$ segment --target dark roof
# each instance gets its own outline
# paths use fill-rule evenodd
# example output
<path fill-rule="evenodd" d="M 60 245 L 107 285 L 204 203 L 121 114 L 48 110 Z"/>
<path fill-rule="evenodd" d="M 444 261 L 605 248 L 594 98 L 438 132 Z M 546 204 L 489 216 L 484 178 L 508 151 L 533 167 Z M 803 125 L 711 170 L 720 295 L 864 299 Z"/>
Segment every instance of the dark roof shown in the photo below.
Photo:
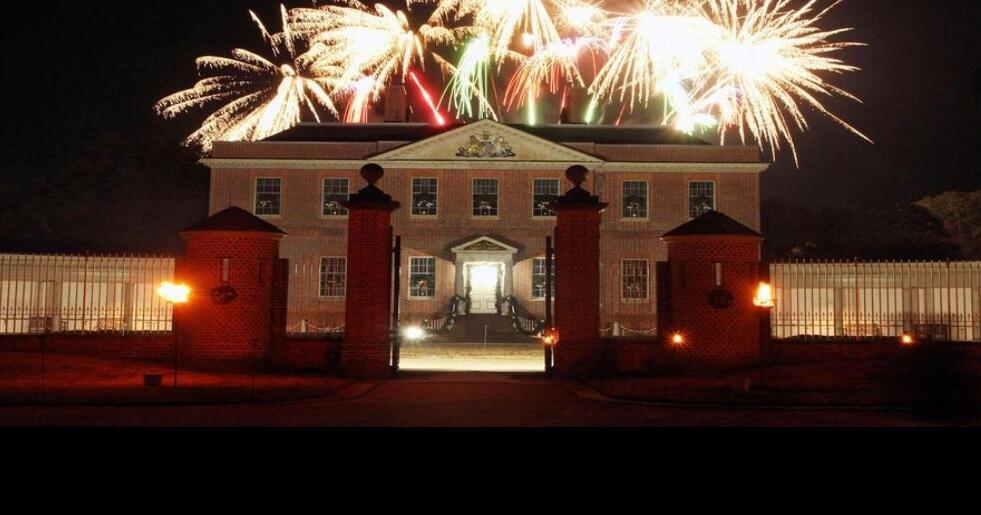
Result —
<path fill-rule="evenodd" d="M 232 207 L 218 213 L 211 217 L 182 231 L 183 232 L 228 231 L 251 232 L 261 232 L 286 234 L 286 232 L 239 207 Z"/>
<path fill-rule="evenodd" d="M 717 235 L 762 236 L 760 233 L 740 223 L 726 215 L 716 211 L 710 211 L 671 231 L 663 235 L 662 238 L 676 236 Z"/>
<path fill-rule="evenodd" d="M 465 126 L 459 123 L 442 126 L 420 123 L 375 123 L 371 124 L 303 123 L 264 140 L 274 142 L 374 142 L 381 141 L 414 142 L 423 140 Z M 692 136 L 664 127 L 651 127 L 633 126 L 623 127 L 574 124 L 536 126 L 509 124 L 507 126 L 556 143 L 636 144 L 687 145 L 708 145 L 710 144 Z"/>

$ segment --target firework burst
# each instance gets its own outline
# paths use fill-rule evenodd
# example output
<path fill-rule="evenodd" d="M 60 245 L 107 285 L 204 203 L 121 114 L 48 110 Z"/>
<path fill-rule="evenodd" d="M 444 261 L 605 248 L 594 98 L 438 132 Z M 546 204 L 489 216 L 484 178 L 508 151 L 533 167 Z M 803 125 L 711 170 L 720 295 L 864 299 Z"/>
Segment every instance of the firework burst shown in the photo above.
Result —
<path fill-rule="evenodd" d="M 670 3 L 664 0 L 647 0 L 642 10 L 613 20 L 615 37 L 610 44 L 614 49 L 608 61 L 598 74 L 590 90 L 599 102 L 617 101 L 633 107 L 640 106 L 646 107 L 657 93 L 659 81 L 680 81 L 699 76 L 706 70 L 709 50 L 718 35 L 718 29 L 706 19 L 696 16 L 688 4 Z"/>
<path fill-rule="evenodd" d="M 827 110 L 817 96 L 831 97 L 836 94 L 859 102 L 855 96 L 826 82 L 818 73 L 841 74 L 859 69 L 827 55 L 840 49 L 862 45 L 854 42 L 829 42 L 830 39 L 852 29 L 822 30 L 814 27 L 840 0 L 821 10 L 815 10 L 816 0 L 811 0 L 798 9 L 788 7 L 789 0 L 706 0 L 705 5 L 706 12 L 720 29 L 721 37 L 717 47 L 710 82 L 696 96 L 702 96 L 701 105 L 716 105 L 723 124 L 736 127 L 744 144 L 748 139 L 747 130 L 762 147 L 767 146 L 774 156 L 779 151 L 781 140 L 787 141 L 796 162 L 798 158 L 790 124 L 802 132 L 809 127 L 800 106 L 805 105 L 830 118 L 851 132 L 870 142 L 865 135 Z"/>
<path fill-rule="evenodd" d="M 309 42 L 310 50 L 303 58 L 314 72 L 342 86 L 348 85 L 365 76 L 373 76 L 378 87 L 385 87 L 396 75 L 404 80 L 410 65 L 425 67 L 426 49 L 432 45 L 455 44 L 459 35 L 465 31 L 428 23 L 414 29 L 405 12 L 377 4 L 372 11 L 358 1 L 350 0 L 347 6 L 326 6 L 319 9 L 294 9 L 291 13 L 291 29 Z"/>
<path fill-rule="evenodd" d="M 293 38 L 285 24 L 287 10 L 283 9 L 284 33 L 271 35 L 256 16 L 251 13 L 264 37 L 270 42 L 274 56 L 279 54 L 283 46 L 290 62 L 279 65 L 255 53 L 241 49 L 232 50 L 230 58 L 211 56 L 200 57 L 196 62 L 199 72 L 215 74 L 201 80 L 193 87 L 162 99 L 154 106 L 156 111 L 166 118 L 172 118 L 190 111 L 220 105 L 185 142 L 190 146 L 198 145 L 205 151 L 210 150 L 213 142 L 219 140 L 260 140 L 288 129 L 299 123 L 305 111 L 319 122 L 321 109 L 336 115 L 337 111 L 328 93 L 309 72 L 298 57 Z"/>
<path fill-rule="evenodd" d="M 407 0 L 407 13 L 422 3 L 434 7 L 426 22 L 416 26 L 406 13 L 380 4 L 369 7 L 357 0 L 336 0 L 336 5 L 283 11 L 283 31 L 273 35 L 252 15 L 276 57 L 282 53 L 289 61 L 279 65 L 246 50 L 233 50 L 231 58 L 203 57 L 197 61 L 200 71 L 214 73 L 192 88 L 161 100 L 156 107 L 163 116 L 172 117 L 192 109 L 222 104 L 188 140 L 207 149 L 214 139 L 259 139 L 294 125 L 306 112 L 319 121 L 319 112 L 336 113 L 329 93 L 346 101 L 343 119 L 354 124 L 368 122 L 368 111 L 391 83 L 412 80 L 438 123 L 446 123 L 414 67 L 424 70 L 427 60 L 436 61 L 446 80 L 442 99 L 459 118 L 500 118 L 524 108 L 529 123 L 535 123 L 542 95 L 561 98 L 562 108 L 584 109 L 587 123 L 603 119 L 609 105 L 618 125 L 639 110 L 648 110 L 655 99 L 662 100 L 660 123 L 685 132 L 717 130 L 723 139 L 734 130 L 745 145 L 751 139 L 774 157 L 786 145 L 797 159 L 794 134 L 808 130 L 805 110 L 816 110 L 862 138 L 869 139 L 825 108 L 823 100 L 838 96 L 858 100 L 852 95 L 828 83 L 828 77 L 858 70 L 833 56 L 837 51 L 860 44 L 832 41 L 850 29 L 827 30 L 816 27 L 841 0 L 834 0 L 823 10 L 815 0 L 635 0 L 631 12 L 611 12 L 602 0 Z M 586 87 L 590 93 L 588 106 L 569 106 L 571 89 Z M 453 62 L 439 55 L 444 48 L 459 52 Z"/>
<path fill-rule="evenodd" d="M 508 84 L 505 101 L 508 108 L 521 107 L 538 97 L 544 87 L 552 94 L 558 94 L 563 87 L 584 87 L 585 83 L 579 69 L 579 61 L 584 51 L 606 51 L 603 42 L 595 38 L 586 38 L 567 40 L 552 44 L 522 62 Z"/>

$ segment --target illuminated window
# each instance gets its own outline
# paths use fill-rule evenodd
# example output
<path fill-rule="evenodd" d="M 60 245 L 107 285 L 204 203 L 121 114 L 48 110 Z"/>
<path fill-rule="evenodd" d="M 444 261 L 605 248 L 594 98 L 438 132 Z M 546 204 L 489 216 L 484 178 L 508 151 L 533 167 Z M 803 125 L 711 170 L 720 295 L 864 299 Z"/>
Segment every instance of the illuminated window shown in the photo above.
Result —
<path fill-rule="evenodd" d="M 320 297 L 325 298 L 342 298 L 346 296 L 347 264 L 347 259 L 344 257 L 326 257 L 321 259 L 320 286 Z"/>
<path fill-rule="evenodd" d="M 715 187 L 715 183 L 705 181 L 701 182 L 689 182 L 689 217 L 693 219 L 707 212 L 716 210 Z"/>
<path fill-rule="evenodd" d="M 255 201 L 255 214 L 259 216 L 279 216 L 281 213 L 281 184 L 282 180 L 279 178 L 256 178 Z"/>
<path fill-rule="evenodd" d="M 343 217 L 348 216 L 348 210 L 342 206 L 342 202 L 348 201 L 350 197 L 349 188 L 349 180 L 345 178 L 328 178 L 323 180 L 323 216 L 328 217 Z"/>
<path fill-rule="evenodd" d="M 410 292 L 409 294 L 411 298 L 435 298 L 436 294 L 436 259 L 431 257 L 412 257 L 410 260 Z"/>
<path fill-rule="evenodd" d="M 499 192 L 497 179 L 474 179 L 473 202 L 473 217 L 497 217 L 499 212 L 498 209 Z"/>
<path fill-rule="evenodd" d="M 437 216 L 438 212 L 438 183 L 437 179 L 429 178 L 414 178 L 412 181 L 412 216 Z"/>
<path fill-rule="evenodd" d="M 626 219 L 646 219 L 648 216 L 648 183 L 644 181 L 623 181 L 623 203 L 622 216 Z"/>
<path fill-rule="evenodd" d="M 533 217 L 555 217 L 555 213 L 547 206 L 557 200 L 559 195 L 560 182 L 556 179 L 534 179 L 533 212 Z"/>
<path fill-rule="evenodd" d="M 622 298 L 625 300 L 647 300 L 649 293 L 649 272 L 647 260 L 624 260 L 622 263 Z"/>
<path fill-rule="evenodd" d="M 534 260 L 532 278 L 532 299 L 544 299 L 546 290 L 546 258 L 535 258 Z M 554 272 L 555 266 L 553 260 L 552 267 L 553 282 L 552 285 L 552 296 L 554 299 Z"/>

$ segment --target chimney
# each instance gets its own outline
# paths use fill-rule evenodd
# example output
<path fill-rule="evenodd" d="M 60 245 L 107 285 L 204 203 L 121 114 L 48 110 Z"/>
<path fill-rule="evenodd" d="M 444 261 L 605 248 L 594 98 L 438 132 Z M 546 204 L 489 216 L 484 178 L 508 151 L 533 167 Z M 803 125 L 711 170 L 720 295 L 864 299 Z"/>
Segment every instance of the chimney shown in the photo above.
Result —
<path fill-rule="evenodd" d="M 404 84 L 392 84 L 387 88 L 385 93 L 384 120 L 387 123 L 403 123 L 408 121 L 409 115 L 407 92 L 406 88 Z"/>

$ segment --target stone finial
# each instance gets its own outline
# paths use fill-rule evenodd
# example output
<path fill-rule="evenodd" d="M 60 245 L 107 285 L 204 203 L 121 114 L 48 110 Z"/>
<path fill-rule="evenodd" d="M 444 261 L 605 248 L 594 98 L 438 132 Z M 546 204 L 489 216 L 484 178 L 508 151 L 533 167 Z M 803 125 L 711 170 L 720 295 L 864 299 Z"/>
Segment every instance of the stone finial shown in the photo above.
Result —
<path fill-rule="evenodd" d="M 370 185 L 373 186 L 384 177 L 385 173 L 384 169 L 379 164 L 371 163 L 362 167 L 360 174 L 363 179 Z"/>
<path fill-rule="evenodd" d="M 576 165 L 569 168 L 566 172 L 566 176 L 570 182 L 574 184 L 576 188 L 581 188 L 583 183 L 585 182 L 589 172 L 588 169 L 580 165 Z"/>
<path fill-rule="evenodd" d="M 574 187 L 564 195 L 560 196 L 555 202 L 550 204 L 551 209 L 556 210 L 561 210 L 569 208 L 580 208 L 587 206 L 591 209 L 594 207 L 601 211 L 609 205 L 601 202 L 598 196 L 593 195 L 583 187 L 589 173 L 589 171 L 586 167 L 579 165 L 575 165 L 568 168 L 566 172 L 567 179 L 574 184 Z"/>

